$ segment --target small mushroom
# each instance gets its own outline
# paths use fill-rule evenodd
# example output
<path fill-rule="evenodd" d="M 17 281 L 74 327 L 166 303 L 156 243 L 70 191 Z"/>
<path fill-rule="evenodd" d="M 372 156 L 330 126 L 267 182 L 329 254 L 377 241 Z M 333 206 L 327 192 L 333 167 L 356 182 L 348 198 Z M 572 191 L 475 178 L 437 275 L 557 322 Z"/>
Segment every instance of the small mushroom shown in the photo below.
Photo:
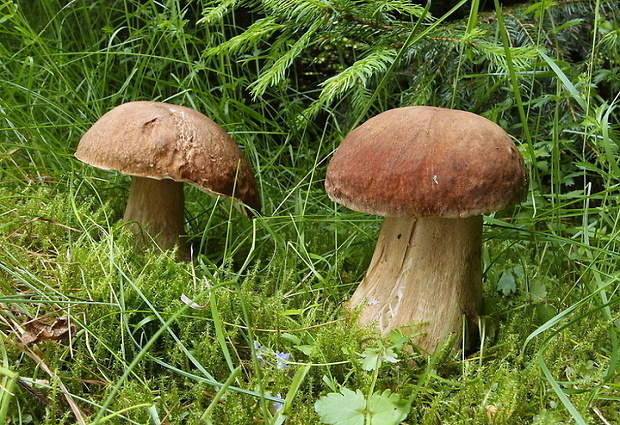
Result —
<path fill-rule="evenodd" d="M 475 319 L 482 305 L 481 258 L 483 213 L 499 210 L 519 202 L 527 192 L 527 173 L 522 156 L 504 130 L 493 122 L 470 112 L 424 106 L 412 106 L 389 110 L 370 119 L 351 132 L 340 144 L 328 166 L 325 184 L 328 195 L 334 201 L 354 210 L 385 217 L 368 271 L 349 302 L 349 309 L 361 309 L 359 320 L 362 325 L 375 324 L 383 335 L 396 328 L 409 328 L 414 343 L 428 351 L 432 351 L 452 334 L 461 341 L 464 317 L 476 328 Z"/>
<path fill-rule="evenodd" d="M 178 245 L 179 258 L 189 259 L 189 248 L 179 236 L 183 234 L 184 218 L 184 206 L 183 183 L 189 183 L 214 196 L 224 196 L 241 202 L 255 210 L 260 210 L 260 201 L 254 175 L 246 158 L 228 134 L 208 117 L 190 108 L 159 102 L 137 101 L 123 104 L 107 112 L 84 134 L 79 143 L 75 156 L 82 161 L 100 169 L 117 171 L 133 177 L 123 220 L 130 223 L 140 245 L 153 238 L 161 249 L 170 249 Z"/>

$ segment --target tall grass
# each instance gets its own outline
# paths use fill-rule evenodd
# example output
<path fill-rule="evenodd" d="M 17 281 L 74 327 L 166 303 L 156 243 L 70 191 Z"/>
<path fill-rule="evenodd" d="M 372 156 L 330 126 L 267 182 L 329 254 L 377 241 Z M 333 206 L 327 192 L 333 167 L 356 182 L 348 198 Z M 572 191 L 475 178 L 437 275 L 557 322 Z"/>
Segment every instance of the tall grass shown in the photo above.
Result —
<path fill-rule="evenodd" d="M 19 423 L 319 423 L 314 403 L 322 396 L 358 389 L 370 398 L 375 391 L 391 390 L 410 404 L 406 424 L 613 423 L 619 421 L 618 342 L 619 185 L 618 146 L 618 6 L 610 1 L 551 3 L 545 1 L 511 9 L 480 10 L 479 2 L 458 4 L 471 11 L 465 21 L 454 19 L 457 8 L 441 17 L 406 2 L 207 1 L 19 2 L 0 0 L 0 317 L 2 321 L 0 422 Z M 485 307 L 480 348 L 471 354 L 445 350 L 426 356 L 405 343 L 381 342 L 344 315 L 342 305 L 364 275 L 378 231 L 379 218 L 349 211 L 328 201 L 323 189 L 324 169 L 333 149 L 354 126 L 384 109 L 408 104 L 425 104 L 471 110 L 498 122 L 518 140 L 532 176 L 527 200 L 517 208 L 485 217 Z M 83 132 L 110 107 L 132 100 L 158 100 L 193 107 L 223 126 L 243 149 L 256 173 L 264 205 L 263 215 L 251 221 L 238 215 L 229 205 L 186 187 L 186 230 L 195 252 L 193 263 L 176 263 L 173 252 L 138 251 L 120 220 L 128 187 L 128 178 L 81 164 L 72 155 Z M 26 344 L 20 338 L 32 320 L 52 326 L 63 315 L 74 325 L 62 339 Z M 367 349 L 376 354 L 392 349 L 399 362 L 378 361 L 369 371 Z"/>

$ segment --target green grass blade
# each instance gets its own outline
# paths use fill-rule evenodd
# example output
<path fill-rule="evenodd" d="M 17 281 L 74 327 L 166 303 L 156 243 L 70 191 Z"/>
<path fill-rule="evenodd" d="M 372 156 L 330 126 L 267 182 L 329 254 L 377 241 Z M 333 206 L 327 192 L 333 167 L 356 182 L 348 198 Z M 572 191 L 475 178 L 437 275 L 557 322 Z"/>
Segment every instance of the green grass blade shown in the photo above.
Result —
<path fill-rule="evenodd" d="M 554 73 L 562 83 L 571 95 L 573 99 L 577 102 L 584 111 L 588 111 L 588 105 L 582 96 L 566 74 L 562 70 L 553 59 L 548 56 L 542 49 L 538 49 L 538 53 L 541 57 L 548 65 L 552 69 Z"/>
<path fill-rule="evenodd" d="M 12 399 L 14 395 L 13 393 L 17 383 L 17 379 L 19 379 L 19 375 L 11 370 L 7 368 L 0 366 L 0 375 L 5 375 L 0 389 L 0 423 L 6 423 L 7 416 Z"/>
<path fill-rule="evenodd" d="M 613 132 L 610 127 L 610 118 L 612 113 L 617 107 L 616 103 L 620 96 L 620 92 L 616 97 L 611 105 L 606 105 L 605 112 L 601 119 L 601 133 L 602 139 L 601 141 L 604 148 L 607 161 L 616 179 L 620 179 L 620 167 L 618 164 L 617 155 L 617 151 L 620 146 L 619 140 L 613 140 Z"/>
<path fill-rule="evenodd" d="M 521 122 L 524 135 L 530 158 L 536 158 L 535 151 L 529 125 L 522 98 L 516 69 L 512 57 L 512 53 L 510 43 L 508 39 L 508 33 L 504 21 L 502 9 L 498 0 L 494 0 L 499 32 L 501 37 L 502 42 L 506 59 L 506 64 L 507 66 L 515 101 Z M 538 181 L 538 186 L 541 187 L 542 183 Z M 536 174 L 537 178 L 540 175 Z"/>
<path fill-rule="evenodd" d="M 272 422 L 272 425 L 280 425 L 284 423 L 293 411 L 293 402 L 305 378 L 313 365 L 304 365 L 298 368 L 292 380 L 288 391 L 285 397 L 283 405 L 277 411 Z"/>
<path fill-rule="evenodd" d="M 581 414 L 579 413 L 553 376 L 547 366 L 544 360 L 543 355 L 544 350 L 540 350 L 537 356 L 538 365 L 541 369 L 547 380 L 550 384 L 552 388 L 571 415 L 574 421 L 579 425 L 587 425 L 587 422 L 583 418 Z"/>
<path fill-rule="evenodd" d="M 213 411 L 219 402 L 231 385 L 237 378 L 240 374 L 241 370 L 241 366 L 234 369 L 218 391 L 213 397 L 210 404 L 201 417 L 200 421 L 209 425 L 213 425 L 211 418 Z"/>

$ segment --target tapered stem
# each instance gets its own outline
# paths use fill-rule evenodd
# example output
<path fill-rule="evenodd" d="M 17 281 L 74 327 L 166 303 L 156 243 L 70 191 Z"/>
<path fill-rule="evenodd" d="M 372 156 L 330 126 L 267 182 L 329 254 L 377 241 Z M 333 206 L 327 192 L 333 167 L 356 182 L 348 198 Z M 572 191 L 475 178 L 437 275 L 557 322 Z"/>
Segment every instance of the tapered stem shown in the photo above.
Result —
<path fill-rule="evenodd" d="M 375 323 L 383 335 L 396 328 L 405 327 L 416 322 L 429 322 L 404 329 L 412 334 L 424 332 L 422 336 L 414 337 L 414 343 L 431 352 L 451 334 L 461 338 L 464 317 L 475 317 L 480 310 L 482 294 L 481 281 L 481 251 L 482 215 L 462 219 L 394 217 L 385 218 L 367 274 L 351 298 L 349 306 L 352 310 L 362 304 L 360 319 L 362 325 Z"/>
<path fill-rule="evenodd" d="M 129 196 L 123 220 L 127 222 L 132 222 L 131 227 L 137 239 L 138 244 L 145 244 L 153 238 L 159 247 L 165 250 L 178 246 L 178 258 L 183 259 L 189 258 L 189 251 L 187 246 L 179 237 L 183 234 L 184 220 L 184 205 L 183 184 L 169 179 L 159 180 L 133 176 L 131 184 Z"/>

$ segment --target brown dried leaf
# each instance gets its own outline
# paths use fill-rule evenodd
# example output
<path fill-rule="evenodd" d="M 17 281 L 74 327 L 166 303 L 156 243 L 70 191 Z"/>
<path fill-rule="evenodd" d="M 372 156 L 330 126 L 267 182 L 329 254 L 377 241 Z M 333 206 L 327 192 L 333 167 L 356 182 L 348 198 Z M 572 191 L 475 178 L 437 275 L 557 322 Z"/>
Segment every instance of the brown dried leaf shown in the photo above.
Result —
<path fill-rule="evenodd" d="M 36 318 L 25 322 L 22 326 L 25 331 L 20 337 L 23 344 L 35 344 L 46 341 L 56 341 L 64 339 L 68 339 L 71 334 L 75 333 L 75 325 L 70 320 L 68 316 L 63 316 L 53 320 L 38 319 Z"/>

